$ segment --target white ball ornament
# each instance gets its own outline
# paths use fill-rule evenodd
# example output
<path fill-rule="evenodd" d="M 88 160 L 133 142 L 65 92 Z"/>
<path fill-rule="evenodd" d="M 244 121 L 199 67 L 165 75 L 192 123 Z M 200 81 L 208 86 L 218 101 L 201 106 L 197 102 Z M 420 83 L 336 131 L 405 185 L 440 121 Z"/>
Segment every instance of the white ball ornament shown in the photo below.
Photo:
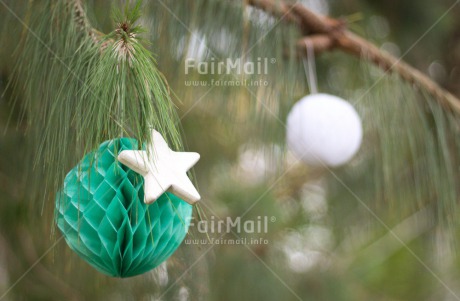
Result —
<path fill-rule="evenodd" d="M 334 167 L 342 165 L 349 162 L 359 149 L 362 141 L 362 128 L 361 119 L 352 105 L 348 102 L 338 97 L 326 94 L 313 94 L 304 97 L 294 105 L 289 114 L 287 120 L 287 143 L 294 155 L 309 165 L 317 166 L 324 165 Z"/>

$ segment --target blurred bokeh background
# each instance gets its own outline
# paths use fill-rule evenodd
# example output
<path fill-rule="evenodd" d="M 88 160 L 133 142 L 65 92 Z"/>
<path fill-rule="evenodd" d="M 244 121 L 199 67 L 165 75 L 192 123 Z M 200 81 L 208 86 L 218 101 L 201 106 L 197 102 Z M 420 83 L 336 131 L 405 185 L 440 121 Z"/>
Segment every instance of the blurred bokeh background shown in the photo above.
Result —
<path fill-rule="evenodd" d="M 0 39 L 0 227 L 0 300 L 333 300 L 460 300 L 460 264 L 457 253 L 460 179 L 459 126 L 457 115 L 444 112 L 432 97 L 393 74 L 385 74 L 376 67 L 341 52 L 325 53 L 316 59 L 319 90 L 348 99 L 360 113 L 364 128 L 364 141 L 359 153 L 349 164 L 336 169 L 310 168 L 298 162 L 285 147 L 285 122 L 288 111 L 298 99 L 309 93 L 301 60 L 292 54 L 300 34 L 296 27 L 249 6 L 244 1 L 204 0 L 191 1 L 169 0 L 146 1 L 141 24 L 146 28 L 144 36 L 171 88 L 181 121 L 182 136 L 187 149 L 201 153 L 201 159 L 194 169 L 202 201 L 200 207 L 206 220 L 242 217 L 244 221 L 268 216 L 268 232 L 260 234 L 224 234 L 225 239 L 262 238 L 269 243 L 232 245 L 208 243 L 208 238 L 192 227 L 187 239 L 205 239 L 198 244 L 183 244 L 167 263 L 144 275 L 127 279 L 115 279 L 100 274 L 75 255 L 59 237 L 53 221 L 54 198 L 49 193 L 45 174 L 38 193 L 30 183 L 36 176 L 28 142 L 27 115 L 20 114 L 24 101 L 40 101 L 40 93 L 32 100 L 21 99 L 20 89 L 14 106 L 12 90 L 7 88 L 16 64 L 19 41 L 25 30 L 22 23 L 34 13 L 27 10 L 28 1 L 4 1 L 0 2 L 0 19 L 3 27 Z M 346 20 L 350 29 L 422 71 L 460 98 L 460 4 L 452 0 L 385 0 L 301 0 L 304 5 L 316 12 Z M 264 80 L 268 85 L 232 87 L 192 85 L 189 81 L 235 80 L 235 75 L 203 75 L 194 70 L 186 75 L 186 59 L 208 62 L 243 57 L 248 60 L 270 59 L 268 74 L 249 76 L 248 80 Z M 84 4 L 93 27 L 104 33 L 112 32 L 114 25 L 107 11 L 119 2 L 86 0 Z M 67 172 L 80 158 L 71 158 L 73 165 L 61 167 Z M 211 238 L 221 236 L 210 233 Z"/>

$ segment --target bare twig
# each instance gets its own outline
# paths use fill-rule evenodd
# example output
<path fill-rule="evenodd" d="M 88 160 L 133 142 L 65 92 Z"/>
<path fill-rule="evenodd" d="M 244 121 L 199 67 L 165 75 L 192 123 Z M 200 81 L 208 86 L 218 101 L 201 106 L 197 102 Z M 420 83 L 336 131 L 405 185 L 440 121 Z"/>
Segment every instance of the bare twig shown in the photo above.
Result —
<path fill-rule="evenodd" d="M 370 42 L 348 30 L 344 21 L 335 19 L 317 14 L 311 11 L 301 4 L 297 3 L 293 4 L 289 4 L 283 0 L 247 0 L 247 3 L 255 7 L 263 10 L 277 17 L 283 17 L 283 20 L 297 25 L 304 36 L 303 38 L 298 41 L 297 46 L 300 54 L 306 55 L 306 50 L 305 45 L 308 43 L 313 46 L 314 51 L 318 54 L 322 52 L 338 49 L 358 57 L 366 59 L 381 68 L 387 72 L 395 72 L 401 76 L 405 81 L 412 83 L 428 92 L 446 109 L 460 114 L 460 100 L 455 96 L 441 87 L 435 82 L 423 73 L 409 65 L 402 60 L 380 49 Z M 74 7 L 76 23 L 81 29 L 86 31 L 97 44 L 100 40 L 101 33 L 90 26 L 83 8 L 82 0 L 69 0 Z M 104 48 L 105 44 L 100 47 Z"/>
<path fill-rule="evenodd" d="M 347 29 L 345 22 L 316 14 L 300 4 L 289 4 L 281 0 L 249 0 L 249 4 L 265 11 L 277 17 L 281 17 L 288 22 L 296 24 L 304 35 L 304 36 L 297 44 L 299 52 L 303 55 L 306 55 L 305 43 L 309 41 L 316 53 L 338 49 L 358 57 L 366 59 L 381 68 L 387 72 L 395 72 L 401 76 L 405 81 L 412 83 L 428 92 L 446 109 L 460 114 L 460 100 L 455 96 L 441 87 L 427 76 L 403 61 L 380 49 L 370 42 L 363 38 L 358 36 Z"/>

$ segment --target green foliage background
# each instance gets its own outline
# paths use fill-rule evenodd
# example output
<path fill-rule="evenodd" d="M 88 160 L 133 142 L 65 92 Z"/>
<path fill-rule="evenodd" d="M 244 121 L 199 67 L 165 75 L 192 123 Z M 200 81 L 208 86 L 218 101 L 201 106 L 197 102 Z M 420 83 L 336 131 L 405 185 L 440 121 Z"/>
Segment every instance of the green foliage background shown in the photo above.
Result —
<path fill-rule="evenodd" d="M 141 43 L 155 54 L 158 67 L 168 81 L 179 120 L 185 149 L 199 152 L 202 158 L 194 170 L 196 181 L 203 198 L 201 208 L 208 220 L 226 218 L 256 219 L 260 216 L 275 217 L 264 237 L 268 245 L 234 245 L 184 244 L 164 266 L 142 276 L 121 280 L 100 275 L 69 250 L 53 225 L 53 194 L 63 177 L 81 158 L 86 148 L 73 139 L 60 138 L 45 147 L 65 161 L 54 172 L 44 165 L 34 166 L 35 143 L 44 129 L 41 123 L 27 124 L 42 117 L 39 113 L 46 104 L 62 101 L 57 112 L 64 112 L 69 100 L 95 101 L 72 80 L 66 82 L 64 94 L 58 92 L 68 74 L 64 69 L 52 74 L 46 64 L 29 67 L 27 59 L 34 56 L 50 64 L 55 64 L 47 47 L 39 43 L 24 52 L 24 38 L 35 39 L 23 26 L 37 20 L 45 25 L 52 17 L 38 14 L 43 10 L 27 11 L 27 1 L 1 1 L 0 6 L 1 33 L 0 63 L 2 96 L 0 103 L 0 300 L 460 300 L 460 279 L 457 246 L 459 240 L 458 209 L 460 186 L 459 117 L 440 108 L 432 97 L 392 75 L 386 75 L 374 67 L 342 53 L 326 53 L 317 59 L 319 90 L 349 99 L 362 115 L 365 132 L 364 143 L 357 157 L 348 165 L 335 170 L 312 169 L 296 163 L 284 146 L 284 122 L 292 104 L 308 92 L 301 62 L 292 55 L 299 33 L 296 28 L 253 9 L 244 9 L 240 1 L 210 0 L 189 1 L 167 0 L 146 1 L 140 23 L 145 29 Z M 342 16 L 350 22 L 349 27 L 370 40 L 399 55 L 460 97 L 460 63 L 459 4 L 425 33 L 455 1 L 410 1 L 332 0 L 302 2 L 337 17 Z M 202 75 L 197 72 L 185 73 L 185 59 L 222 60 L 242 57 L 254 61 L 259 57 L 273 59 L 267 75 L 255 75 L 247 80 L 266 80 L 267 87 L 210 87 L 187 85 L 185 81 L 242 80 L 241 75 Z M 48 47 L 59 54 L 65 53 L 64 62 L 74 62 L 78 75 L 90 70 L 99 70 L 99 77 L 108 81 L 101 69 L 88 69 L 81 65 L 85 57 L 70 57 L 78 39 L 58 31 Z M 88 0 L 85 5 L 91 25 L 100 32 L 109 33 L 116 28 L 108 13 L 113 2 Z M 106 138 L 92 123 L 86 123 L 88 136 L 96 140 Z M 57 114 L 51 129 L 71 124 L 65 114 Z M 20 63 L 23 67 L 14 88 L 5 89 Z M 28 1 L 40 9 L 59 1 Z M 187 238 L 209 240 L 194 229 Z M 30 30 L 40 37 L 48 30 L 32 26 Z M 125 108 L 134 105 L 124 96 Z M 102 85 L 101 95 L 110 90 L 108 86 Z M 261 235 L 237 234 L 250 239 Z M 36 110 L 22 111 L 31 103 Z M 33 81 L 37 88 L 26 90 Z M 218 239 L 219 235 L 210 233 L 210 238 Z M 63 23 L 70 20 L 56 15 Z M 236 239 L 232 233 L 223 238 Z"/>

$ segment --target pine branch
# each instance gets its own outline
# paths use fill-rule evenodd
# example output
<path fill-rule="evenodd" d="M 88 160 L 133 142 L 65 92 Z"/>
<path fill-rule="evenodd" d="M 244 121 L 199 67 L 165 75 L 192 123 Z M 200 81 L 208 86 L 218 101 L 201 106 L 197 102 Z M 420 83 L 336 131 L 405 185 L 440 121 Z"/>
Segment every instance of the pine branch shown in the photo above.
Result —
<path fill-rule="evenodd" d="M 21 118 L 27 118 L 30 155 L 33 159 L 34 175 L 33 181 L 39 191 L 42 186 L 42 174 L 55 187 L 50 191 L 55 191 L 61 187 L 67 168 L 75 164 L 82 154 L 90 152 L 103 141 L 124 136 L 129 136 L 138 140 L 140 145 L 150 142 L 150 134 L 152 127 L 164 134 L 176 150 L 182 147 L 178 126 L 178 119 L 165 78 L 157 68 L 157 63 L 152 53 L 145 47 L 141 36 L 142 28 L 136 24 L 140 13 L 140 6 L 126 6 L 124 11 L 119 13 L 116 26 L 110 34 L 104 35 L 94 30 L 87 19 L 81 0 L 61 0 L 43 5 L 35 2 L 28 8 L 35 13 L 31 15 L 30 27 L 35 29 L 32 36 L 29 31 L 24 38 L 23 47 L 18 53 L 17 62 L 12 78 L 11 89 L 16 98 L 24 98 Z"/>
<path fill-rule="evenodd" d="M 82 31 L 87 33 L 90 37 L 94 44 L 100 44 L 101 52 L 113 41 L 107 40 L 101 43 L 104 37 L 103 33 L 97 30 L 91 25 L 85 12 L 82 0 L 69 0 L 69 5 L 73 6 L 74 14 L 74 20 L 77 28 L 78 28 Z"/>
<path fill-rule="evenodd" d="M 425 90 L 430 94 L 446 109 L 454 112 L 460 115 L 460 100 L 455 96 L 441 87 L 434 81 L 424 74 L 403 61 L 380 49 L 370 42 L 348 30 L 344 21 L 339 20 L 319 15 L 311 11 L 301 4 L 289 4 L 280 0 L 249 0 L 249 4 L 293 24 L 297 25 L 305 36 L 297 42 L 298 51 L 302 56 L 306 55 L 306 44 L 311 44 L 316 54 L 337 49 L 361 58 L 366 59 L 387 72 L 394 72 L 400 75 L 402 79 L 419 87 Z"/>
<path fill-rule="evenodd" d="M 85 12 L 83 8 L 82 0 L 70 0 L 69 3 L 74 6 L 73 7 L 75 13 L 75 17 L 74 19 L 77 26 L 79 28 L 84 31 L 86 31 L 91 38 L 95 43 L 99 43 L 100 39 L 99 38 L 97 34 L 96 36 L 96 31 L 90 24 L 88 20 Z"/>

